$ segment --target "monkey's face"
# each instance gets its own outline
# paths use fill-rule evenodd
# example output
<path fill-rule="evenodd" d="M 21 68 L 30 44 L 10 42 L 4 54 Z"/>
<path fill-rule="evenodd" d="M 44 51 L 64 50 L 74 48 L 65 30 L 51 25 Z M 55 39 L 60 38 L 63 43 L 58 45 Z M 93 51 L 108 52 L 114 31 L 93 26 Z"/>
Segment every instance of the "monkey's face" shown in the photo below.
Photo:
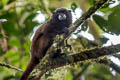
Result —
<path fill-rule="evenodd" d="M 67 18 L 66 14 L 62 13 L 59 13 L 57 17 L 59 21 L 67 20 L 65 19 Z"/>
<path fill-rule="evenodd" d="M 72 17 L 71 10 L 69 10 L 64 8 L 60 8 L 56 10 L 53 12 L 53 14 L 52 18 L 55 22 L 59 22 L 62 26 L 62 24 L 69 25 L 72 23 Z"/>

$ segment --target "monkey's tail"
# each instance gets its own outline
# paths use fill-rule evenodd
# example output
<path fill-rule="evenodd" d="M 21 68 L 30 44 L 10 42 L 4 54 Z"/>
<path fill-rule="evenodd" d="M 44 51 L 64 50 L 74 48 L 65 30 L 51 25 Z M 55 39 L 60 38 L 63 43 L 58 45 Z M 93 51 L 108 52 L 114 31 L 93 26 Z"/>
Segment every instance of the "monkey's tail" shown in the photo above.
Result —
<path fill-rule="evenodd" d="M 23 73 L 20 79 L 21 80 L 27 80 L 27 79 L 29 75 L 35 67 L 39 62 L 39 60 L 34 60 L 37 58 L 32 58 L 31 57 L 30 62 L 27 67 L 27 68 Z"/>

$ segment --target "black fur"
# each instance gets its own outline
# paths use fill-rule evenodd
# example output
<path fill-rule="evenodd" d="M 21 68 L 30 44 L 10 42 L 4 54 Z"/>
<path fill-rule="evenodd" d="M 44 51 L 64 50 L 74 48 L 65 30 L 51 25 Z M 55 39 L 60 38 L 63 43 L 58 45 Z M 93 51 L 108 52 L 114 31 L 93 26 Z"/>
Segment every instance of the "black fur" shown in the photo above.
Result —
<path fill-rule="evenodd" d="M 57 9 L 54 13 L 53 11 L 53 14 L 50 20 L 41 26 L 36 32 L 33 38 L 31 48 L 31 56 L 29 66 L 28 64 L 27 68 L 22 75 L 23 76 L 19 79 L 22 80 L 27 80 L 27 79 L 29 75 L 32 71 L 34 68 L 44 56 L 49 48 L 52 46 L 54 39 L 54 37 L 58 34 L 68 33 L 68 28 L 72 22 L 72 15 L 70 10 L 63 8 L 59 8 L 61 9 Z M 58 16 L 61 14 L 63 14 L 66 16 L 62 16 L 65 18 L 67 18 L 63 20 L 59 20 Z"/>

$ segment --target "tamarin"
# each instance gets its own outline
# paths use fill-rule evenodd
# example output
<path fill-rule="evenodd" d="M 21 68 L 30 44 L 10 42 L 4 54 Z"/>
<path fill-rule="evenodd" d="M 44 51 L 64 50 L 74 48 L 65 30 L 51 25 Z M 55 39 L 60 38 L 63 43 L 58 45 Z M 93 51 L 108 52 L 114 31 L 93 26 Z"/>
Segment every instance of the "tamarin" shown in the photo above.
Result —
<path fill-rule="evenodd" d="M 29 75 L 32 71 L 34 68 L 40 61 L 44 56 L 49 48 L 52 46 L 54 39 L 56 35 L 60 35 L 64 33 L 66 34 L 69 31 L 68 28 L 72 22 L 72 17 L 71 10 L 63 8 L 60 8 L 54 11 L 52 17 L 51 15 L 51 19 L 44 24 L 39 28 L 37 30 L 32 40 L 31 51 L 30 49 L 31 56 L 30 61 L 26 69 L 23 73 L 20 79 L 21 80 L 27 80 L 27 79 Z"/>

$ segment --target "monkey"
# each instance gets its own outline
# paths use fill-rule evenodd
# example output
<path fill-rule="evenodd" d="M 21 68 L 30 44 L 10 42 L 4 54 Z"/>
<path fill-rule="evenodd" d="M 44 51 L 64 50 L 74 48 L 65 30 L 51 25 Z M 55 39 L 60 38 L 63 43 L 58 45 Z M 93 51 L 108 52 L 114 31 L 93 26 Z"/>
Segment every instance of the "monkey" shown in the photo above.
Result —
<path fill-rule="evenodd" d="M 33 36 L 30 52 L 30 61 L 26 69 L 23 73 L 20 79 L 21 80 L 27 80 L 27 79 L 29 75 L 35 67 L 45 55 L 48 49 L 52 46 L 54 39 L 56 36 L 57 35 L 67 34 L 69 31 L 69 29 L 68 29 L 70 25 L 71 23 L 72 25 L 72 17 L 71 10 L 64 8 L 60 8 L 56 9 L 53 13 L 53 14 L 50 19 L 50 20 L 45 23 L 39 28 L 37 30 L 35 33 L 34 38 Z"/>

